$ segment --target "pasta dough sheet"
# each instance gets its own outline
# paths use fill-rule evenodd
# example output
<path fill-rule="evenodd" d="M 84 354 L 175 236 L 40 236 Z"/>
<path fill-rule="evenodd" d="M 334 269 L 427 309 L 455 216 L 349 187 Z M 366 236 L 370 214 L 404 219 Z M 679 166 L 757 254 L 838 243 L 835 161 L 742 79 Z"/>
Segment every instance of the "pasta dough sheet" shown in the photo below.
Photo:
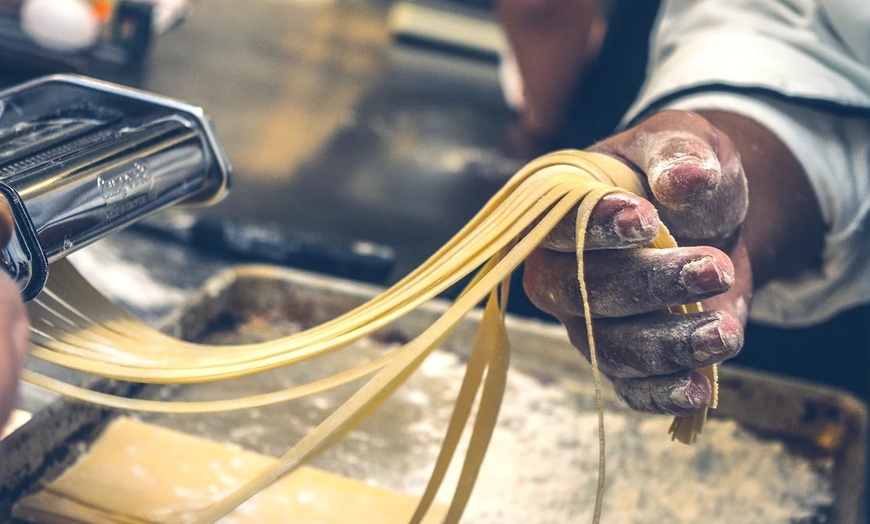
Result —
<path fill-rule="evenodd" d="M 0 433 L 0 439 L 4 439 L 30 420 L 32 416 L 29 412 L 19 409 L 15 409 L 11 414 L 8 420 Z"/>
<path fill-rule="evenodd" d="M 112 422 L 88 452 L 68 470 L 38 493 L 21 500 L 14 509 L 14 516 L 29 521 L 43 523 L 100 523 L 183 522 L 226 496 L 256 474 L 275 462 L 275 458 L 128 418 L 122 417 Z M 347 522 L 351 515 L 354 522 L 405 523 L 417 505 L 417 497 L 369 485 L 364 482 L 310 467 L 303 466 L 246 502 L 221 521 L 228 523 L 296 522 L 329 524 Z M 447 507 L 436 505 L 423 522 L 442 522 Z"/>

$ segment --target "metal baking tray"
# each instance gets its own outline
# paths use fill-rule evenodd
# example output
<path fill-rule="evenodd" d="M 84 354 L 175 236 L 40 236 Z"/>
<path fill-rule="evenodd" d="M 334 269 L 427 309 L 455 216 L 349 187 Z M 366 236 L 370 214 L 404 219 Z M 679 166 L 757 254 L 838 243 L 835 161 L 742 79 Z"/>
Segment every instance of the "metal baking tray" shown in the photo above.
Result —
<path fill-rule="evenodd" d="M 720 371 L 721 400 L 699 442 L 691 447 L 669 441 L 669 418 L 636 414 L 622 405 L 608 387 L 605 391 L 608 472 L 603 522 L 713 522 L 858 523 L 864 494 L 867 409 L 863 403 L 840 390 L 725 365 Z M 512 316 L 507 320 L 512 352 L 511 371 L 498 427 L 463 522 L 589 522 L 595 493 L 597 462 L 597 431 L 594 393 L 590 366 L 569 343 L 561 326 Z M 312 465 L 388 488 L 419 495 L 424 488 L 449 417 L 479 317 L 474 311 L 408 382 L 367 421 L 315 461 Z M 221 343 L 253 342 L 295 332 L 337 316 L 375 296 L 379 288 L 272 266 L 239 266 L 220 273 L 170 319 L 166 329 L 185 339 Z M 216 415 L 152 415 L 141 417 L 148 421 L 272 455 L 280 455 L 349 396 L 358 384 L 281 405 Z M 148 388 L 145 395 L 182 400 L 221 398 L 290 386 L 363 361 L 413 338 L 444 311 L 449 303 L 435 300 L 369 337 L 312 363 L 212 385 Z M 455 485 L 456 474 L 448 475 L 447 486 Z M 449 501 L 449 491 L 443 490 L 438 499 Z"/>

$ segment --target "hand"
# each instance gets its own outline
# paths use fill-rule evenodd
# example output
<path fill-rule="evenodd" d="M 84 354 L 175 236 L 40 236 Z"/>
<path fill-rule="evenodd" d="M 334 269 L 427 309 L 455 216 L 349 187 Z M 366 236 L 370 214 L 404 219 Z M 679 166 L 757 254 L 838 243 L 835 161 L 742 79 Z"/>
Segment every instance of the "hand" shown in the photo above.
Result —
<path fill-rule="evenodd" d="M 620 193 L 605 197 L 595 209 L 587 233 L 586 276 L 593 315 L 598 360 L 601 371 L 611 379 L 618 394 L 632 407 L 642 411 L 685 416 L 706 408 L 712 389 L 706 377 L 693 369 L 724 361 L 740 352 L 752 286 L 752 271 L 740 231 L 748 208 L 747 180 L 733 142 L 704 119 L 693 113 L 670 111 L 658 114 L 638 126 L 595 145 L 591 150 L 610 155 L 635 168 L 649 189 L 650 200 Z M 574 254 L 574 216 L 569 216 L 526 261 L 524 286 L 532 302 L 564 323 L 573 344 L 589 356 Z M 655 236 L 662 219 L 683 248 L 661 249 L 643 248 Z M 705 306 L 703 313 L 674 315 L 662 312 L 664 308 L 699 301 Z"/>
<path fill-rule="evenodd" d="M 0 430 L 5 423 L 16 404 L 18 383 L 20 371 L 23 366 L 29 333 L 27 316 L 18 287 L 6 273 L 0 270 Z M 13 223 L 11 212 L 3 201 L 0 205 L 0 246 L 5 246 L 11 237 L 13 230 Z"/>

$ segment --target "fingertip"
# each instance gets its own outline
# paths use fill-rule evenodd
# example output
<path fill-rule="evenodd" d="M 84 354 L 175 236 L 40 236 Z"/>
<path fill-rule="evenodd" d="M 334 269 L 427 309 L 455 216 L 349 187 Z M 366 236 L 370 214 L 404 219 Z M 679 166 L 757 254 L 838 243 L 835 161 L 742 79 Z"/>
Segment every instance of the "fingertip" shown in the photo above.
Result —
<path fill-rule="evenodd" d="M 659 228 L 658 214 L 653 205 L 644 199 L 636 199 L 631 206 L 623 209 L 614 215 L 613 222 L 613 229 L 616 236 L 628 245 L 645 245 L 652 241 L 657 235 Z"/>
<path fill-rule="evenodd" d="M 661 223 L 656 208 L 644 198 L 625 192 L 617 192 L 605 196 L 596 205 L 589 220 L 585 240 L 585 250 L 607 249 L 615 249 L 644 246 L 656 237 Z M 541 244 L 542 248 L 565 253 L 574 253 L 576 249 L 576 214 L 572 213 L 564 218 L 554 227 Z"/>
<path fill-rule="evenodd" d="M 722 178 L 721 167 L 719 162 L 712 153 L 702 158 L 688 155 L 676 156 L 651 163 L 648 175 L 651 189 L 656 199 L 669 208 L 678 210 L 694 207 L 708 201 L 714 196 Z"/>
<path fill-rule="evenodd" d="M 698 371 L 690 371 L 674 375 L 624 379 L 615 379 L 613 383 L 617 394 L 631 407 L 636 410 L 649 413 L 679 416 L 691 416 L 708 407 L 712 392 L 712 387 L 708 379 Z"/>
<path fill-rule="evenodd" d="M 712 320 L 695 329 L 691 336 L 691 347 L 693 357 L 698 364 L 707 365 L 721 362 L 737 355 L 743 347 L 743 330 L 742 323 L 735 316 L 723 311 L 714 311 Z"/>
<path fill-rule="evenodd" d="M 644 246 L 650 243 L 658 234 L 660 222 L 657 210 L 649 201 L 638 196 L 625 193 L 614 193 L 603 198 L 598 204 L 591 217 L 586 239 L 586 249 L 615 249 Z"/>
<path fill-rule="evenodd" d="M 695 296 L 707 296 L 711 293 L 719 294 L 730 289 L 734 282 L 735 277 L 733 263 L 727 255 L 715 248 L 699 247 L 702 252 L 698 257 L 690 260 L 681 267 L 679 278 L 684 288 Z"/>
<path fill-rule="evenodd" d="M 722 180 L 722 167 L 715 149 L 715 136 L 710 133 L 714 130 L 707 121 L 697 116 L 679 115 L 690 125 L 689 130 L 676 131 L 667 129 L 643 134 L 642 147 L 646 151 L 642 165 L 647 175 L 652 193 L 665 206 L 672 209 L 680 209 L 698 205 L 707 201 L 712 197 Z"/>
<path fill-rule="evenodd" d="M 699 372 L 695 371 L 689 371 L 685 378 L 676 382 L 669 393 L 669 397 L 673 404 L 674 409 L 672 414 L 679 416 L 685 416 L 694 414 L 708 407 L 710 402 L 712 388 L 710 383 L 706 376 Z"/>

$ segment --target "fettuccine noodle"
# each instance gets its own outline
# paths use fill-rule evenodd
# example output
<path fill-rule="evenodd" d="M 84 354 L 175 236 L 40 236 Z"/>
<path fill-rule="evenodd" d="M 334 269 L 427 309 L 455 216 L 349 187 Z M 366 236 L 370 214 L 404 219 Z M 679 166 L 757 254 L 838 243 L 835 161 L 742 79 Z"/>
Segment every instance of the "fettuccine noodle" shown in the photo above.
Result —
<path fill-rule="evenodd" d="M 599 412 L 599 481 L 594 520 L 599 520 L 604 480 L 604 426 L 597 358 L 583 270 L 583 250 L 586 227 L 593 208 L 604 195 L 619 191 L 644 192 L 634 171 L 604 155 L 577 151 L 561 151 L 537 159 L 518 172 L 458 234 L 413 272 L 372 300 L 341 316 L 297 334 L 262 343 L 227 346 L 202 345 L 178 340 L 146 325 L 119 309 L 85 281 L 67 261 L 52 264 L 50 285 L 30 305 L 33 358 L 97 376 L 143 383 L 194 384 L 254 374 L 312 359 L 338 349 L 392 323 L 473 273 L 474 277 L 447 311 L 419 336 L 402 347 L 363 364 L 294 388 L 239 398 L 197 402 L 174 402 L 121 397 L 94 391 L 25 369 L 24 380 L 81 401 L 118 409 L 170 413 L 199 413 L 244 409 L 288 401 L 367 378 L 356 393 L 288 451 L 275 465 L 250 481 L 225 500 L 203 512 L 195 522 L 214 522 L 274 481 L 316 456 L 357 426 L 414 372 L 424 359 L 439 346 L 469 311 L 485 300 L 486 305 L 461 388 L 433 473 L 411 522 L 420 522 L 433 502 L 479 395 L 463 469 L 446 520 L 457 523 L 468 501 L 494 427 L 503 396 L 509 359 L 508 341 L 504 321 L 510 275 L 563 217 L 577 209 L 577 239 L 578 283 L 582 295 Z M 691 418 L 676 417 L 671 429 L 674 439 L 692 443 L 702 429 L 706 413 Z M 663 228 L 652 246 L 669 247 L 677 245 Z M 715 388 L 711 406 L 715 408 L 716 374 L 714 366 L 702 370 Z M 700 311 L 698 304 L 675 308 L 673 312 Z"/>

